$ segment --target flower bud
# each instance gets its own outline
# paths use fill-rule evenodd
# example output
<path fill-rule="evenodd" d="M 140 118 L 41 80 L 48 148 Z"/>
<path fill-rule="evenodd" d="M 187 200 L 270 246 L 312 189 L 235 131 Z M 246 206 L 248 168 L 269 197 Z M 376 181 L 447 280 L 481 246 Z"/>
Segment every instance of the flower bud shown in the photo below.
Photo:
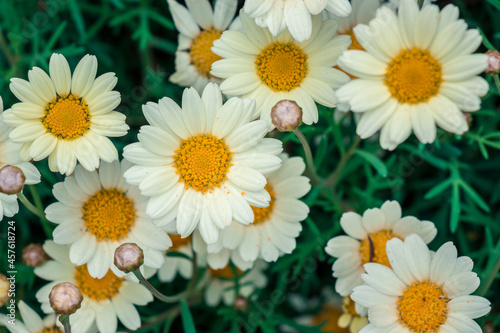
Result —
<path fill-rule="evenodd" d="M 10 165 L 6 165 L 0 169 L 0 192 L 8 195 L 20 193 L 24 187 L 24 184 L 26 179 L 24 174 L 20 168 Z"/>
<path fill-rule="evenodd" d="M 123 243 L 115 250 L 114 261 L 115 266 L 120 270 L 126 273 L 132 272 L 138 269 L 144 262 L 144 256 L 143 251 L 137 244 L 133 243 Z"/>
<path fill-rule="evenodd" d="M 80 308 L 83 298 L 79 288 L 75 284 L 67 282 L 57 284 L 53 287 L 49 295 L 49 299 L 51 307 L 57 314 L 64 315 L 70 315 L 76 312 Z"/>
<path fill-rule="evenodd" d="M 48 257 L 40 244 L 31 244 L 26 247 L 23 250 L 22 258 L 24 263 L 28 266 L 34 268 L 40 266 L 45 263 L 45 262 L 48 258 Z"/>
<path fill-rule="evenodd" d="M 471 124 L 473 119 L 471 114 L 468 112 L 462 112 L 463 115 L 469 127 Z"/>
<path fill-rule="evenodd" d="M 298 106 L 295 101 L 287 100 L 281 100 L 272 108 L 271 113 L 271 119 L 273 124 L 278 130 L 283 131 L 289 132 L 293 131 L 301 125 L 302 121 L 302 108 Z"/>
<path fill-rule="evenodd" d="M 499 52 L 495 50 L 490 50 L 485 53 L 488 57 L 488 64 L 487 68 L 485 72 L 490 75 L 496 75 L 500 73 L 500 52 Z"/>
<path fill-rule="evenodd" d="M 235 300 L 234 305 L 235 309 L 241 311 L 246 311 L 248 308 L 248 300 L 244 297 L 240 295 L 238 295 Z"/>
<path fill-rule="evenodd" d="M 8 294 L 9 294 L 10 283 L 5 275 L 0 273 L 0 307 L 1 307 L 6 304 L 9 300 L 10 298 Z"/>

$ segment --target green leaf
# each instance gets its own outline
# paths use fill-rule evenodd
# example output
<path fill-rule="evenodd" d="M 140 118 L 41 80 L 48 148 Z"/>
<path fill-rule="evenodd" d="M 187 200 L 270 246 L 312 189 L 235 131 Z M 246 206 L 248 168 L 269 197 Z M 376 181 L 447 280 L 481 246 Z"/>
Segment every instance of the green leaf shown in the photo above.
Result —
<path fill-rule="evenodd" d="M 487 0 L 487 2 L 491 4 L 493 6 L 499 11 L 500 11 L 500 1 L 498 0 Z"/>
<path fill-rule="evenodd" d="M 365 160 L 372 165 L 377 172 L 383 177 L 387 177 L 388 171 L 386 166 L 382 160 L 381 160 L 375 155 L 373 153 L 358 149 L 358 150 L 355 151 L 355 154 L 361 157 Z"/>
<path fill-rule="evenodd" d="M 314 164 L 316 168 L 319 168 L 322 164 L 326 155 L 328 148 L 328 137 L 325 135 L 321 137 L 320 143 L 316 151 L 316 153 L 314 157 Z"/>
<path fill-rule="evenodd" d="M 450 229 L 453 234 L 457 229 L 459 221 L 461 210 L 460 189 L 459 182 L 457 181 L 453 183 L 452 191 L 452 195 L 450 219 Z"/>
<path fill-rule="evenodd" d="M 465 193 L 469 196 L 469 198 L 473 201 L 482 209 L 486 212 L 490 212 L 490 209 L 488 205 L 481 197 L 469 184 L 462 180 L 461 179 L 460 184 Z"/>
<path fill-rule="evenodd" d="M 424 195 L 424 199 L 431 199 L 433 198 L 442 192 L 452 184 L 452 180 L 450 179 L 448 179 L 435 186 L 431 189 Z"/>
<path fill-rule="evenodd" d="M 86 33 L 85 28 L 84 20 L 79 6 L 77 1 L 75 0 L 70 0 L 69 3 L 69 8 L 79 34 L 81 38 L 85 38 Z"/>
<path fill-rule="evenodd" d="M 196 333 L 196 331 L 192 315 L 190 311 L 189 307 L 185 301 L 181 301 L 180 303 L 181 311 L 181 316 L 183 327 L 185 333 Z"/>

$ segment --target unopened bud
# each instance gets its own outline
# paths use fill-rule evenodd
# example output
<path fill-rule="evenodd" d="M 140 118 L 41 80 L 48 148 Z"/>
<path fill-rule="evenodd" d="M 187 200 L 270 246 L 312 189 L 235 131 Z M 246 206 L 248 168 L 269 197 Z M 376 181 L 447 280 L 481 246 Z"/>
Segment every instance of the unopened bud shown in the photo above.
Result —
<path fill-rule="evenodd" d="M 295 101 L 287 100 L 281 100 L 272 108 L 271 113 L 271 119 L 274 126 L 281 131 L 291 132 L 298 128 L 302 122 L 302 108 L 298 106 Z"/>
<path fill-rule="evenodd" d="M 471 124 L 473 119 L 471 114 L 468 112 L 462 112 L 463 115 L 469 127 Z"/>
<path fill-rule="evenodd" d="M 485 72 L 490 75 L 496 75 L 500 73 L 500 52 L 499 52 L 495 50 L 490 50 L 485 53 L 488 57 L 488 64 L 487 68 Z"/>
<path fill-rule="evenodd" d="M 45 263 L 45 262 L 48 258 L 48 257 L 40 244 L 31 244 L 26 247 L 23 250 L 22 258 L 24 263 L 28 266 L 34 268 L 40 266 Z"/>
<path fill-rule="evenodd" d="M 57 284 L 53 287 L 49 295 L 49 299 L 51 307 L 57 314 L 64 315 L 70 315 L 76 312 L 80 308 L 83 298 L 79 288 L 75 284 L 67 282 Z"/>
<path fill-rule="evenodd" d="M 144 256 L 143 251 L 137 244 L 133 243 L 123 243 L 115 250 L 114 261 L 115 266 L 120 270 L 126 273 L 132 272 L 138 269 L 144 262 Z"/>
<path fill-rule="evenodd" d="M 10 283 L 7 279 L 7 278 L 4 274 L 0 274 L 0 307 L 1 307 L 6 304 L 9 300 L 10 299 L 9 295 Z"/>
<path fill-rule="evenodd" d="M 240 295 L 238 295 L 235 300 L 234 305 L 235 309 L 241 311 L 246 311 L 248 308 L 248 300 L 244 297 Z"/>
<path fill-rule="evenodd" d="M 6 165 L 0 169 L 0 192 L 9 195 L 20 193 L 24 187 L 25 181 L 26 179 L 24 174 L 20 168 L 10 165 Z"/>

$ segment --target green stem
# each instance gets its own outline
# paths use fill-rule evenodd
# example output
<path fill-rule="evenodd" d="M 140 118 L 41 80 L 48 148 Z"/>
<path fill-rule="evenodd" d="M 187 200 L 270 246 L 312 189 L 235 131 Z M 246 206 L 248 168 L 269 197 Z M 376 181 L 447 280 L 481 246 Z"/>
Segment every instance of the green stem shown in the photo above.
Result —
<path fill-rule="evenodd" d="M 44 213 L 44 208 L 39 194 L 35 186 L 33 185 L 29 185 L 28 187 L 30 191 L 32 197 L 35 203 L 35 205 L 38 211 L 43 213 L 43 217 L 40 217 L 41 222 L 45 233 L 48 238 L 50 238 L 52 234 L 52 229 L 50 225 L 50 221 L 48 221 Z"/>
<path fill-rule="evenodd" d="M 496 278 L 496 276 L 500 270 L 500 259 L 499 257 L 496 264 L 488 277 L 486 281 L 482 286 L 478 294 L 483 297 L 486 295 L 490 288 Z"/>
<path fill-rule="evenodd" d="M 494 75 L 493 78 L 496 86 L 499 93 L 500 95 L 500 79 L 498 74 L 496 75 Z"/>
<path fill-rule="evenodd" d="M 317 174 L 316 169 L 314 165 L 314 162 L 311 149 L 309 144 L 302 132 L 301 132 L 299 128 L 298 128 L 294 130 L 294 133 L 297 137 L 301 143 L 303 147 L 305 153 L 307 166 L 307 170 L 313 184 L 318 184 L 322 182 Z"/>
<path fill-rule="evenodd" d="M 6 41 L 3 35 L 3 33 L 4 32 L 0 31 L 0 47 L 1 49 L 8 61 L 10 66 L 13 67 L 15 66 L 16 60 L 15 56 L 11 53 L 9 49 Z"/>
<path fill-rule="evenodd" d="M 26 208 L 34 214 L 42 219 L 45 219 L 45 215 L 43 211 L 40 210 L 30 202 L 22 192 L 21 192 L 17 194 L 17 195 L 19 199 L 23 204 Z"/>
<path fill-rule="evenodd" d="M 336 168 L 332 174 L 330 175 L 326 181 L 325 185 L 328 187 L 333 189 L 336 185 L 339 180 L 340 176 L 346 165 L 348 161 L 354 153 L 361 141 L 361 139 L 358 135 L 351 145 L 349 149 L 341 158 Z"/>
<path fill-rule="evenodd" d="M 71 327 L 69 317 L 69 315 L 60 315 L 59 319 L 60 321 L 63 325 L 65 333 L 71 333 Z"/>
<path fill-rule="evenodd" d="M 189 291 L 186 291 L 173 296 L 168 296 L 164 295 L 155 288 L 146 280 L 138 268 L 133 273 L 146 288 L 157 298 L 161 301 L 167 303 L 176 303 L 183 299 L 186 299 L 190 293 Z"/>
<path fill-rule="evenodd" d="M 191 243 L 192 249 L 192 260 L 191 258 L 192 264 L 192 275 L 187 289 L 189 293 L 196 289 L 198 271 L 197 258 L 197 253 L 194 251 L 193 246 Z"/>

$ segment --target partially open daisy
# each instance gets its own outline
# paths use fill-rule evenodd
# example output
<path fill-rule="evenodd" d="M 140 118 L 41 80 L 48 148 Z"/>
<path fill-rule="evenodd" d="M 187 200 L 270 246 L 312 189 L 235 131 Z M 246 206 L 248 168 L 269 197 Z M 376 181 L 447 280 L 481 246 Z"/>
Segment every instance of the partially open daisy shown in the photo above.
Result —
<path fill-rule="evenodd" d="M 246 272 L 242 271 L 235 267 L 234 268 L 228 265 L 220 269 L 216 269 L 208 268 L 209 281 L 205 291 L 205 302 L 211 306 L 216 306 L 220 303 L 221 299 L 225 305 L 234 305 L 237 296 L 248 297 L 258 288 L 264 288 L 267 283 L 267 278 L 263 271 L 268 265 L 262 261 L 257 261 L 252 269 Z"/>
<path fill-rule="evenodd" d="M 224 59 L 215 62 L 212 66 L 212 74 L 225 80 L 221 85 L 221 89 L 225 95 L 239 96 L 256 99 L 257 107 L 254 117 L 259 117 L 270 122 L 270 115 L 272 107 L 281 100 L 293 100 L 303 109 L 303 122 L 309 125 L 318 121 L 318 111 L 315 102 L 333 108 L 337 102 L 334 90 L 349 81 L 348 75 L 334 68 L 341 53 L 346 50 L 350 43 L 349 37 L 344 35 L 335 35 L 339 23 L 333 19 L 323 22 L 321 15 L 314 16 L 312 20 L 313 30 L 310 39 L 304 42 L 298 42 L 292 38 L 290 33 L 287 29 L 277 37 L 273 37 L 267 29 L 261 28 L 243 12 L 239 12 L 244 32 L 230 31 L 224 32 L 219 40 L 215 41 L 212 51 Z"/>
<path fill-rule="evenodd" d="M 177 29 L 180 33 L 178 37 L 178 47 L 175 62 L 176 72 L 170 76 L 169 80 L 181 86 L 188 87 L 192 86 L 201 94 L 206 85 L 210 82 L 220 83 L 222 81 L 210 74 L 211 67 L 212 63 L 222 58 L 214 54 L 211 50 L 214 41 L 218 39 L 225 30 L 239 27 L 239 20 L 233 20 L 237 9 L 237 0 L 216 0 L 213 11 L 209 0 L 190 0 L 186 1 L 187 8 L 181 5 L 176 0 L 167 0 L 175 24 Z"/>
<path fill-rule="evenodd" d="M 3 106 L 2 98 L 0 96 L 0 168 L 1 168 L 7 165 L 12 165 L 21 169 L 26 177 L 25 184 L 36 184 L 40 182 L 41 175 L 35 166 L 29 162 L 23 162 L 19 156 L 22 145 L 17 143 L 13 143 L 9 138 L 9 133 L 11 132 L 12 128 L 8 126 L 4 123 Z M 18 212 L 19 208 L 16 195 L 8 195 L 0 192 L 0 220 L 2 220 L 3 216 L 12 217 Z"/>
<path fill-rule="evenodd" d="M 412 216 L 402 217 L 402 212 L 399 203 L 395 201 L 386 201 L 380 209 L 376 208 L 366 210 L 362 216 L 352 212 L 343 213 L 340 223 L 347 236 L 337 236 L 328 241 L 325 251 L 332 256 L 338 258 L 332 266 L 333 276 L 337 278 L 335 289 L 341 296 L 348 296 L 355 286 L 362 284 L 361 275 L 364 271 L 363 264 L 374 262 L 390 267 L 386 252 L 386 242 L 394 238 L 402 239 L 411 234 L 419 234 L 427 244 L 432 241 L 437 234 L 437 230 L 431 221 L 421 221 Z"/>
<path fill-rule="evenodd" d="M 118 81 L 113 73 L 106 73 L 96 78 L 97 62 L 95 56 L 87 55 L 80 60 L 72 76 L 67 60 L 60 54 L 52 54 L 49 65 L 50 78 L 42 69 L 35 67 L 28 72 L 29 81 L 17 78 L 11 79 L 10 89 L 20 101 L 4 112 L 4 122 L 14 128 L 9 136 L 15 143 L 22 143 L 21 157 L 25 162 L 33 159 L 37 161 L 49 157 L 49 166 L 51 171 L 67 174 L 72 174 L 78 160 L 85 169 L 90 171 L 98 168 L 100 160 L 111 162 L 118 158 L 117 150 L 108 137 L 117 137 L 125 135 L 129 128 L 125 123 L 125 115 L 114 110 L 120 102 L 120 94 L 112 90 Z"/>
<path fill-rule="evenodd" d="M 313 0 L 246 0 L 244 6 L 244 10 L 248 16 L 255 19 L 257 24 L 261 27 L 267 27 L 273 36 L 279 36 L 287 27 L 295 40 L 302 42 L 310 38 L 314 29 L 312 19 L 312 15 L 318 15 L 325 9 L 336 16 L 345 17 L 351 12 L 351 5 L 348 0 L 325 0 L 321 1 Z"/>
<path fill-rule="evenodd" d="M 6 328 L 10 333 L 64 333 L 64 330 L 56 315 L 49 315 L 43 319 L 23 301 L 21 300 L 17 304 L 17 308 L 19 309 L 22 320 L 22 323 L 17 317 L 15 320 L 13 325 L 12 323 L 12 319 L 3 314 L 0 314 L 0 325 Z"/>
<path fill-rule="evenodd" d="M 422 239 L 417 235 L 410 235 L 403 241 L 399 239 L 393 239 L 387 243 L 387 253 L 392 269 L 376 263 L 365 264 L 366 274 L 361 275 L 365 284 L 355 288 L 351 297 L 354 301 L 369 308 L 368 313 L 370 324 L 360 332 L 396 332 L 419 333 L 423 332 L 450 333 L 468 332 L 473 333 L 481 333 L 482 329 L 473 319 L 483 316 L 490 311 L 490 302 L 482 297 L 469 295 L 478 288 L 480 282 L 476 273 L 472 272 L 473 263 L 469 257 L 457 257 L 457 250 L 451 241 L 441 246 L 435 254 L 431 253 Z"/>
<path fill-rule="evenodd" d="M 266 175 L 267 183 L 265 188 L 272 198 L 266 208 L 252 207 L 254 215 L 254 220 L 252 224 L 244 225 L 233 223 L 225 229 L 221 231 L 219 239 L 215 244 L 206 246 L 201 239 L 194 237 L 196 250 L 206 248 L 208 264 L 213 268 L 221 268 L 226 266 L 230 258 L 238 268 L 244 270 L 249 269 L 259 257 L 270 263 L 276 261 L 280 255 L 292 252 L 296 245 L 296 239 L 302 229 L 301 221 L 305 219 L 309 212 L 308 206 L 298 199 L 308 193 L 311 187 L 308 177 L 302 176 L 306 166 L 301 157 L 288 158 L 287 154 L 281 154 L 283 162 L 281 168 L 274 172 Z M 203 244 L 196 244 L 197 239 Z"/>
<path fill-rule="evenodd" d="M 251 121 L 255 108 L 255 102 L 247 99 L 232 98 L 223 105 L 221 91 L 215 83 L 209 83 L 200 97 L 194 88 L 184 89 L 182 110 L 171 98 L 163 98 L 157 103 L 147 103 L 142 109 L 150 125 L 141 127 L 137 142 L 124 147 L 124 157 L 136 165 L 129 169 L 125 174 L 127 181 L 138 186 L 142 194 L 149 197 L 146 212 L 157 221 L 158 226 L 166 225 L 176 219 L 177 231 L 183 238 L 188 236 L 198 227 L 205 242 L 211 244 L 217 241 L 220 230 L 230 225 L 233 219 L 242 224 L 250 224 L 255 217 L 249 204 L 266 207 L 271 199 L 265 188 L 266 180 L 264 174 L 274 171 L 279 168 L 281 161 L 277 155 L 282 151 L 282 143 L 278 140 L 263 137 L 267 134 L 268 124 L 265 120 Z"/>
<path fill-rule="evenodd" d="M 488 90 L 488 83 L 478 75 L 487 67 L 487 56 L 482 54 L 472 54 L 482 42 L 482 38 L 476 29 L 467 30 L 467 24 L 458 18 L 459 13 L 457 7 L 448 5 L 440 12 L 437 6 L 433 5 L 424 6 L 420 11 L 415 0 L 402 0 L 398 15 L 386 7 L 380 8 L 369 25 L 359 25 L 353 29 L 360 44 L 366 51 L 353 50 L 347 52 L 339 58 L 338 64 L 342 69 L 359 78 L 348 83 L 336 92 L 340 102 L 350 104 L 352 111 L 364 113 L 357 126 L 357 134 L 366 139 L 381 129 L 380 142 L 382 148 L 392 150 L 408 138 L 412 131 L 422 143 L 432 143 L 436 136 L 436 124 L 448 132 L 461 134 L 469 129 L 462 111 L 470 112 L 479 110 L 481 101 L 479 97 L 484 96 Z"/>
<path fill-rule="evenodd" d="M 53 193 L 58 202 L 52 204 L 46 208 L 45 212 L 48 219 L 53 222 L 59 224 L 53 232 L 54 241 L 59 244 L 70 244 L 70 260 L 77 265 L 87 265 L 90 275 L 97 278 L 103 278 L 110 268 L 120 277 L 124 274 L 113 265 L 115 249 L 123 243 L 136 243 L 144 250 L 144 265 L 159 269 L 163 263 L 163 252 L 172 244 L 166 232 L 154 226 L 150 218 L 145 214 L 147 198 L 141 195 L 138 188 L 126 183 L 123 174 L 131 165 L 128 161 L 110 163 L 102 162 L 98 171 L 90 172 L 77 165 L 74 176 L 67 177 L 63 182 L 54 185 Z"/>
<path fill-rule="evenodd" d="M 140 327 L 141 321 L 139 314 L 134 305 L 145 305 L 153 300 L 152 294 L 142 285 L 117 276 L 110 269 L 102 279 L 93 278 L 89 273 L 86 265 L 77 266 L 71 263 L 67 246 L 56 244 L 50 240 L 45 242 L 44 249 L 49 256 L 54 259 L 35 269 L 35 274 L 40 277 L 51 282 L 44 286 L 37 292 L 36 297 L 42 305 L 42 310 L 47 313 L 53 312 L 49 302 L 49 293 L 56 284 L 63 282 L 69 282 L 78 286 L 83 296 L 83 301 L 80 308 L 70 318 L 73 333 L 87 333 L 91 327 L 96 325 L 99 332 L 112 333 L 117 331 L 118 318 L 122 324 L 129 329 L 134 330 Z"/>

